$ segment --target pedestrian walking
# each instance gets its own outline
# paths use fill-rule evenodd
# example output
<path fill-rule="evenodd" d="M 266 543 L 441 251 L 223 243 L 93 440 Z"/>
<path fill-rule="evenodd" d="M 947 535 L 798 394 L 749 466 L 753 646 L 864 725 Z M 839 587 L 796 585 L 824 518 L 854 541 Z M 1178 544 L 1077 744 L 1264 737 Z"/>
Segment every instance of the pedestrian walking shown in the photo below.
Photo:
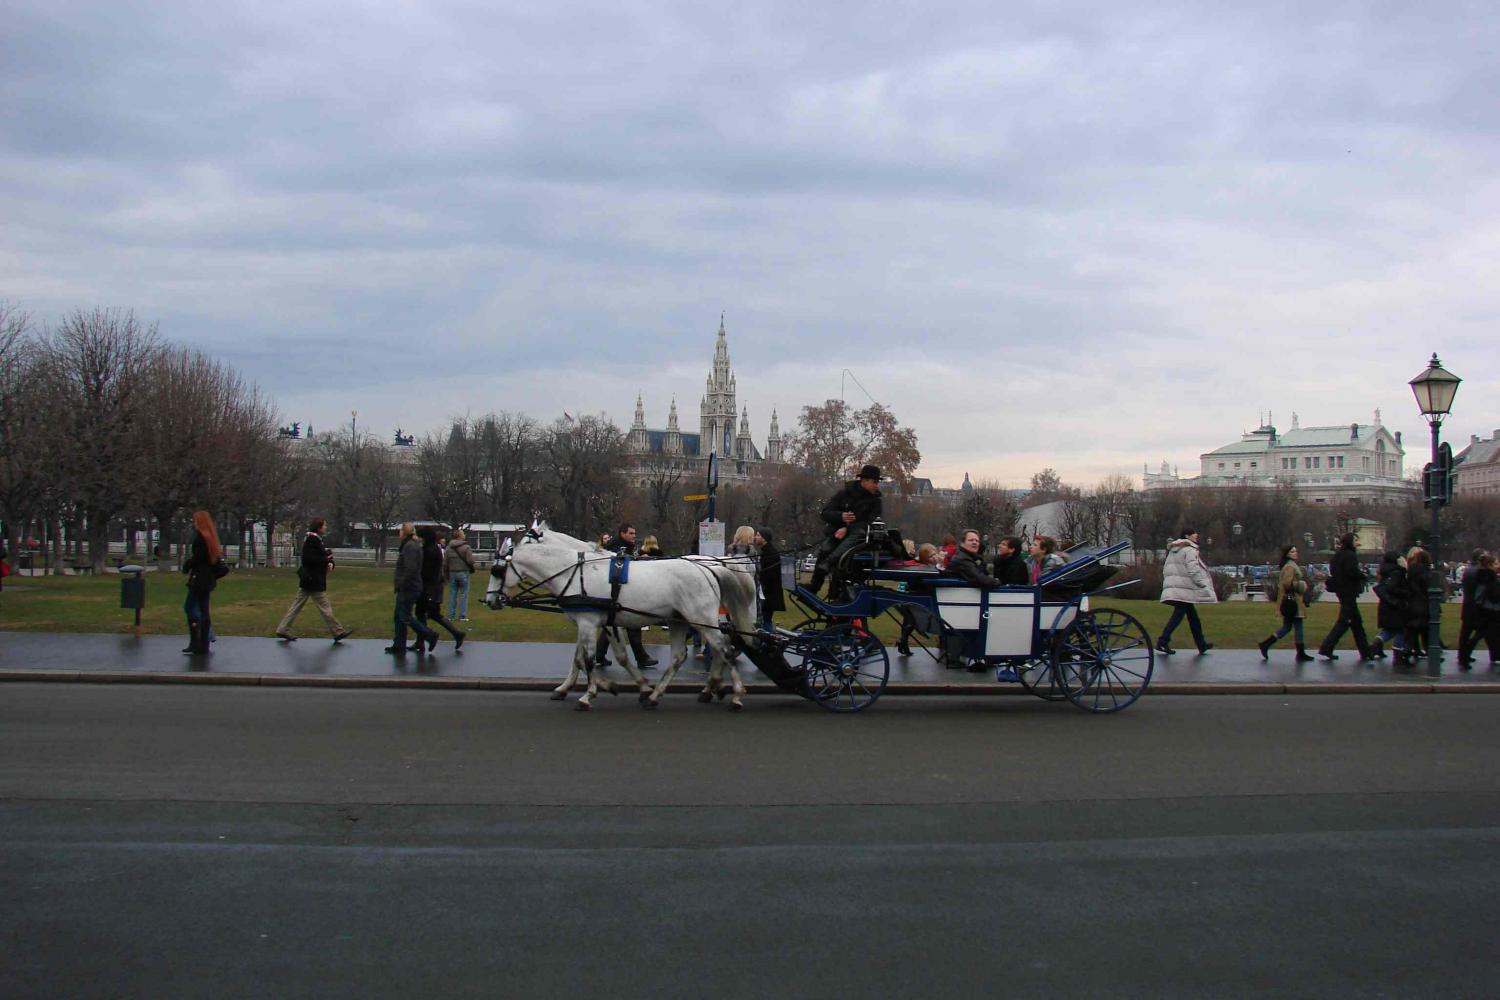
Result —
<path fill-rule="evenodd" d="M 753 541 L 759 552 L 758 574 L 760 594 L 760 619 L 762 627 L 768 630 L 773 626 L 774 613 L 786 610 L 781 573 L 781 554 L 774 544 L 774 533 L 768 526 L 755 531 Z"/>
<path fill-rule="evenodd" d="M 1404 633 L 1405 644 L 1410 658 L 1420 658 L 1428 654 L 1426 631 L 1430 621 L 1430 604 L 1429 589 L 1433 571 L 1430 557 L 1426 550 L 1415 545 L 1406 555 L 1407 570 L 1406 619 Z"/>
<path fill-rule="evenodd" d="M 187 575 L 187 596 L 184 602 L 184 611 L 189 625 L 189 645 L 181 651 L 186 654 L 206 654 L 210 652 L 211 632 L 211 595 L 219 579 L 228 573 L 228 569 L 223 560 L 223 550 L 212 518 L 208 512 L 200 510 L 193 514 L 194 533 L 188 556 L 182 565 L 182 572 Z"/>
<path fill-rule="evenodd" d="M 291 632 L 294 622 L 306 604 L 311 601 L 320 613 L 332 636 L 334 643 L 339 643 L 353 632 L 339 623 L 333 611 L 327 593 L 327 578 L 335 563 L 334 556 L 321 539 L 327 528 L 326 518 L 317 517 L 310 522 L 301 550 L 298 571 L 299 588 L 296 596 L 275 631 L 276 637 L 290 643 L 297 639 Z"/>
<path fill-rule="evenodd" d="M 471 546 L 465 541 L 466 535 L 461 529 L 457 529 L 448 543 L 444 555 L 445 567 L 449 583 L 447 615 L 451 619 L 468 622 L 467 609 L 470 591 L 471 575 L 478 570 Z"/>
<path fill-rule="evenodd" d="M 455 651 L 461 648 L 466 637 L 466 632 L 455 627 L 442 612 L 446 550 L 439 542 L 436 528 L 430 525 L 424 525 L 416 532 L 421 541 L 421 566 L 422 596 L 415 606 L 415 618 L 425 626 L 431 620 L 448 632 L 455 642 Z M 429 641 L 429 649 L 433 648 L 435 642 Z"/>
<path fill-rule="evenodd" d="M 1339 659 L 1334 649 L 1346 631 L 1351 631 L 1362 662 L 1368 662 L 1381 654 L 1378 640 L 1374 647 L 1368 641 L 1357 599 L 1366 588 L 1368 579 L 1358 561 L 1354 532 L 1343 534 L 1335 551 L 1325 587 L 1339 598 L 1340 610 L 1337 620 L 1318 648 L 1318 655 L 1330 661 Z"/>
<path fill-rule="evenodd" d="M 1294 632 L 1295 663 L 1311 662 L 1314 658 L 1306 653 L 1304 639 L 1305 596 L 1307 591 L 1306 577 L 1298 561 L 1299 553 L 1295 544 L 1282 547 L 1280 559 L 1278 580 L 1275 592 L 1275 605 L 1282 621 L 1281 627 L 1257 644 L 1263 660 L 1267 660 L 1270 647 L 1290 632 Z"/>
<path fill-rule="evenodd" d="M 409 627 L 416 635 L 415 651 L 421 653 L 436 646 L 438 637 L 435 632 L 414 617 L 414 610 L 423 597 L 422 570 L 422 551 L 411 522 L 404 522 L 400 530 L 400 538 L 394 573 L 395 604 L 394 609 L 394 635 L 392 643 L 384 652 L 398 655 L 407 652 L 406 638 Z"/>
<path fill-rule="evenodd" d="M 636 556 L 637 529 L 632 524 L 622 524 L 613 536 L 606 533 L 602 536 L 606 541 L 602 546 L 613 553 L 618 558 L 628 559 Z M 620 629 L 616 626 L 616 636 L 623 632 L 629 643 L 638 665 L 642 669 L 657 665 L 659 661 L 647 654 L 643 645 L 642 628 Z M 597 666 L 608 666 L 612 662 L 607 655 L 609 636 L 601 628 L 596 644 L 594 661 Z"/>
<path fill-rule="evenodd" d="M 1199 532 L 1189 529 L 1169 545 L 1163 571 L 1163 589 L 1160 601 L 1174 608 L 1155 646 L 1156 651 L 1172 656 L 1176 652 L 1170 645 L 1171 636 L 1179 624 L 1186 618 L 1199 655 L 1205 655 L 1214 645 L 1205 639 L 1196 605 L 1218 603 L 1212 577 L 1202 559 L 1199 549 Z"/>
<path fill-rule="evenodd" d="M 1495 556 L 1489 553 L 1482 553 L 1475 568 L 1464 577 L 1467 584 L 1469 575 L 1475 576 L 1473 617 L 1478 637 L 1483 639 L 1489 652 L 1489 665 L 1492 670 L 1497 667 L 1497 651 L 1500 647 L 1500 577 L 1497 573 Z M 1460 660 L 1462 670 L 1472 669 L 1474 645 L 1470 645 L 1468 661 Z"/>
<path fill-rule="evenodd" d="M 1396 665 L 1404 665 L 1408 655 L 1404 635 L 1408 612 L 1409 587 L 1406 574 L 1406 560 L 1397 551 L 1386 551 L 1377 570 L 1374 591 L 1378 601 L 1377 616 L 1378 639 L 1383 644 L 1390 644 Z"/>
<path fill-rule="evenodd" d="M 1472 654 L 1482 633 L 1475 594 L 1481 558 L 1486 554 L 1483 549 L 1474 549 L 1467 564 L 1463 568 L 1459 583 L 1461 594 L 1460 628 L 1458 644 L 1458 661 L 1462 669 L 1470 669 L 1473 661 Z"/>

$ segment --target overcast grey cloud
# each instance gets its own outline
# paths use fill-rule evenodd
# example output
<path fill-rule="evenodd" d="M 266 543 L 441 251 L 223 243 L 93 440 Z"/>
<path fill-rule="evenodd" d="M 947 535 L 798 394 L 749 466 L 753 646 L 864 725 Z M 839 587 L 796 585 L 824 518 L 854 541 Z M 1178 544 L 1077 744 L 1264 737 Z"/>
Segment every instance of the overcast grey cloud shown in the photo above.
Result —
<path fill-rule="evenodd" d="M 724 310 L 743 400 L 762 439 L 773 406 L 789 426 L 799 406 L 839 394 L 843 368 L 920 432 L 925 474 L 953 483 L 965 472 L 1017 482 L 1048 463 L 1080 483 L 1168 459 L 1186 467 L 1272 409 L 1280 425 L 1365 421 L 1380 407 L 1388 425 L 1425 440 L 1406 383 L 1433 349 L 1465 379 L 1450 435 L 1500 428 L 1493 347 L 1500 267 L 1500 15 L 1492 3 L 873 4 L 135 3 L 0 3 L 0 294 L 47 320 L 76 305 L 123 305 L 240 367 L 277 398 L 289 420 L 423 429 L 464 410 L 603 411 L 627 422 L 638 391 L 658 427 L 674 394 L 691 415 Z"/>

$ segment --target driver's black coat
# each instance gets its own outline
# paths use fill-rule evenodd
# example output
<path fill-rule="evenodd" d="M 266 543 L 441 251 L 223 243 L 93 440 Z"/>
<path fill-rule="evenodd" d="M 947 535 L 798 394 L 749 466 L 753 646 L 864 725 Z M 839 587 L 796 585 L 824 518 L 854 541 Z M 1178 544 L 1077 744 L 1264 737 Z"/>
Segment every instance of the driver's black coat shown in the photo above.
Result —
<path fill-rule="evenodd" d="M 845 484 L 839 492 L 833 495 L 823 509 L 820 516 L 825 525 L 825 535 L 831 537 L 841 528 L 854 526 L 845 524 L 843 514 L 851 511 L 855 516 L 855 524 L 868 523 L 880 519 L 882 512 L 882 499 L 878 488 L 873 494 L 863 488 L 859 479 Z"/>

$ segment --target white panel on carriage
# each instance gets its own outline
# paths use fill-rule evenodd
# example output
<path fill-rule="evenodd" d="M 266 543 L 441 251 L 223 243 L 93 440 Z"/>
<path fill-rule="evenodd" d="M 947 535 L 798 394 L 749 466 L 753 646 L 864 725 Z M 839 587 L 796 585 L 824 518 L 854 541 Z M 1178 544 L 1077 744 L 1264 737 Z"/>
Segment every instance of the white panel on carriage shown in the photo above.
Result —
<path fill-rule="evenodd" d="M 940 617 L 953 629 L 969 631 L 977 631 L 980 627 L 980 615 L 982 595 L 978 588 L 956 587 L 940 587 L 935 590 Z"/>
<path fill-rule="evenodd" d="M 1037 591 L 1031 588 L 1012 590 L 989 590 L 988 596 L 989 603 L 992 607 L 998 605 L 1023 605 L 1029 608 L 1035 604 Z"/>
<path fill-rule="evenodd" d="M 1064 628 L 1072 622 L 1076 614 L 1076 609 L 1071 605 L 1060 603 L 1043 603 L 1040 608 L 1039 621 L 1040 630 L 1045 631 Z M 1059 612 L 1063 612 L 1059 619 Z"/>
<path fill-rule="evenodd" d="M 996 598 L 1002 596 L 991 591 L 984 643 L 984 653 L 991 656 L 1029 656 L 1032 652 L 1034 628 L 1034 605 L 1029 599 L 1024 603 L 996 603 Z M 1029 595 L 1003 595 L 1027 597 Z"/>

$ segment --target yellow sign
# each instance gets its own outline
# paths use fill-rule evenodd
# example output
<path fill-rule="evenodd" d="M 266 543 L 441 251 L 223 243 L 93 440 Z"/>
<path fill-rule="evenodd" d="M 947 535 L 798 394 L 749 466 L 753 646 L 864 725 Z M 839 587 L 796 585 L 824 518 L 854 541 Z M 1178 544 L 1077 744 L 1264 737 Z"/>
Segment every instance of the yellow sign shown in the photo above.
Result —
<path fill-rule="evenodd" d="M 692 495 L 685 495 L 683 498 L 684 501 L 703 501 L 708 499 L 708 494 L 694 494 Z"/>

